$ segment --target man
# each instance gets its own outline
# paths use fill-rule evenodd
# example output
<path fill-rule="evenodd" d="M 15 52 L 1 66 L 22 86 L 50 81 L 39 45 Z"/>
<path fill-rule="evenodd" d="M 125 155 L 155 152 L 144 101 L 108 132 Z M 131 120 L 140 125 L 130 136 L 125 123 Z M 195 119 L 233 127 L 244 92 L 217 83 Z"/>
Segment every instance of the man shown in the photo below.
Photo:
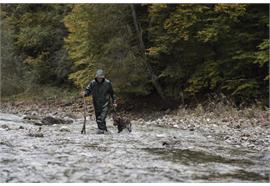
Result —
<path fill-rule="evenodd" d="M 107 131 L 106 122 L 106 117 L 109 109 L 110 101 L 110 97 L 112 100 L 113 106 L 115 107 L 117 106 L 116 101 L 116 97 L 113 90 L 111 82 L 107 79 L 105 79 L 105 74 L 104 76 L 103 70 L 99 69 L 96 73 L 95 79 L 90 82 L 85 91 L 81 93 L 83 97 L 84 96 L 88 96 L 92 95 L 94 108 L 95 110 L 96 121 L 98 126 L 97 134 L 104 134 L 105 131 Z"/>

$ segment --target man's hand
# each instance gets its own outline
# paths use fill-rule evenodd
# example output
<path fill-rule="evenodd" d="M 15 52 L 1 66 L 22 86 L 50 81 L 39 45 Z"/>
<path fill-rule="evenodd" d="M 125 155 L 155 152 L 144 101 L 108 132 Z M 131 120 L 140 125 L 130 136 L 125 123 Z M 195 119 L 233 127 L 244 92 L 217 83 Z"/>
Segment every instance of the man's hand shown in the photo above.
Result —
<path fill-rule="evenodd" d="M 82 97 L 85 97 L 85 91 L 81 91 L 80 94 Z"/>

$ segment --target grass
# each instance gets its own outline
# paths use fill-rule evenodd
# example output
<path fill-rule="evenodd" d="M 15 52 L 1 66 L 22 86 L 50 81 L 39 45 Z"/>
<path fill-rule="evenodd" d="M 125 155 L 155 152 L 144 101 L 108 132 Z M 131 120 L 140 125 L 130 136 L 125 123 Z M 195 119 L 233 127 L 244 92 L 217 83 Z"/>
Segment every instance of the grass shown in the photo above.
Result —
<path fill-rule="evenodd" d="M 48 86 L 44 87 L 37 87 L 34 89 L 26 91 L 22 93 L 16 95 L 6 96 L 1 97 L 1 101 L 6 102 L 15 102 L 19 101 L 32 102 L 44 102 L 42 101 L 51 102 L 66 101 L 70 101 L 79 96 L 79 91 L 80 90 L 63 88 Z"/>

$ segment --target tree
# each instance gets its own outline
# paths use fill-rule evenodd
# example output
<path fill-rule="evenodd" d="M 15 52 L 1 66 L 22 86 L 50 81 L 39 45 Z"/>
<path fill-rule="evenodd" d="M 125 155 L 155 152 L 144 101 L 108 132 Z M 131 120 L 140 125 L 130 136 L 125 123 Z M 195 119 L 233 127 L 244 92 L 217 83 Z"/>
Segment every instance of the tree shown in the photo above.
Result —
<path fill-rule="evenodd" d="M 13 54 L 22 58 L 22 65 L 25 72 L 24 75 L 26 80 L 30 81 L 29 85 L 46 85 L 50 84 L 57 85 L 67 82 L 67 76 L 70 71 L 71 66 L 71 62 L 68 58 L 67 51 L 63 48 L 64 38 L 67 34 L 67 30 L 64 26 L 63 21 L 64 16 L 69 12 L 69 5 L 61 5 L 53 4 L 49 5 L 43 4 L 8 4 L 1 6 L 2 10 L 6 12 L 6 20 L 12 29 L 12 31 L 6 31 L 12 33 L 11 43 L 14 45 Z"/>
<path fill-rule="evenodd" d="M 266 83 L 263 79 L 267 76 L 267 60 L 270 55 L 266 52 L 268 43 L 265 41 L 268 37 L 268 6 L 262 5 L 247 5 L 227 4 L 205 5 L 192 5 L 185 4 L 181 5 L 153 5 L 149 6 L 149 19 L 152 20 L 152 26 L 148 29 L 151 36 L 148 56 L 149 54 L 159 67 L 160 81 L 164 83 L 167 94 L 177 98 L 177 94 L 183 90 L 187 97 L 194 96 L 202 96 L 212 94 L 224 94 L 234 98 L 239 102 L 253 100 L 266 94 L 265 87 L 267 87 Z M 255 64 L 261 62 L 265 65 L 263 68 Z M 260 50 L 258 53 L 258 46 Z"/>
<path fill-rule="evenodd" d="M 9 24 L 9 20 L 8 19 L 7 14 L 5 11 L 1 11 L 1 80 L 1 84 L 0 88 L 1 92 L 1 96 L 3 96 L 17 94 L 23 91 L 24 89 L 23 87 L 24 83 L 22 80 L 23 72 L 22 61 L 21 57 L 14 54 L 15 50 L 14 44 L 12 40 L 12 39 L 14 32 L 14 28 Z"/>
<path fill-rule="evenodd" d="M 84 88 L 94 76 L 96 69 L 100 68 L 104 69 L 107 75 L 112 81 L 117 92 L 128 97 L 159 95 L 163 100 L 171 100 L 184 103 L 205 99 L 209 97 L 225 95 L 231 98 L 238 104 L 251 102 L 268 98 L 269 64 L 269 5 L 239 4 L 140 4 L 133 5 L 127 4 L 74 4 L 70 5 L 50 4 L 19 4 L 15 5 L 7 4 L 1 7 L 3 32 L 1 34 L 2 64 L 4 82 L 3 87 L 13 87 L 18 79 L 31 82 L 30 84 L 46 86 L 51 84 L 56 85 L 70 84 L 70 79 L 78 87 Z M 19 68 L 11 68 L 15 65 Z"/>
<path fill-rule="evenodd" d="M 116 90 L 122 94 L 143 95 L 149 94 L 152 88 L 151 83 L 149 80 L 149 75 L 146 70 L 143 56 L 141 56 L 141 53 L 136 35 L 133 29 L 133 24 L 131 10 L 129 5 L 116 5 L 112 4 L 104 5 L 74 5 L 71 14 L 65 18 L 65 23 L 70 32 L 69 36 L 66 39 L 66 46 L 72 59 L 74 62 L 74 71 L 69 77 L 80 87 L 85 87 L 93 77 L 97 68 L 103 68 L 112 81 Z"/>

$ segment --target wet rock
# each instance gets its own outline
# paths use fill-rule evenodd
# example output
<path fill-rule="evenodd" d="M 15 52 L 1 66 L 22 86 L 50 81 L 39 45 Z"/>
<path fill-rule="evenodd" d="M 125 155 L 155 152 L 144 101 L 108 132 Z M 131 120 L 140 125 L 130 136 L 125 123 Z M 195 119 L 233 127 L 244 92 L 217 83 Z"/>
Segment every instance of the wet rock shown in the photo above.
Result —
<path fill-rule="evenodd" d="M 169 114 L 171 111 L 172 110 L 168 109 L 165 111 L 165 114 Z"/>
<path fill-rule="evenodd" d="M 44 137 L 43 133 L 29 133 L 28 136 L 33 137 Z"/>
<path fill-rule="evenodd" d="M 230 137 L 229 136 L 225 136 L 224 139 L 224 140 L 228 140 Z"/>
<path fill-rule="evenodd" d="M 163 142 L 162 141 L 162 146 L 169 146 L 169 142 L 165 142 L 167 141 Z"/>
<path fill-rule="evenodd" d="M 53 112 L 52 115 L 57 115 L 59 113 L 57 112 Z"/>
<path fill-rule="evenodd" d="M 24 129 L 24 127 L 23 126 L 19 126 L 19 129 Z"/>
<path fill-rule="evenodd" d="M 40 126 L 39 129 L 36 131 L 32 131 L 30 128 L 27 135 L 31 137 L 44 137 L 43 133 L 41 132 L 42 128 Z"/>
<path fill-rule="evenodd" d="M 256 142 L 256 139 L 249 139 L 249 141 L 253 143 Z"/>
<path fill-rule="evenodd" d="M 244 137 L 250 137 L 251 135 L 247 133 L 245 133 L 240 136 Z"/>
<path fill-rule="evenodd" d="M 194 131 L 195 129 L 195 125 L 194 124 L 190 124 L 187 126 L 190 131 Z"/>
<path fill-rule="evenodd" d="M 144 119 L 140 118 L 137 120 L 138 125 L 139 124 L 143 124 L 145 122 Z"/>
<path fill-rule="evenodd" d="M 1 128 L 6 130 L 10 130 L 10 127 L 8 125 L 4 124 L 5 125 L 1 125 Z"/>
<path fill-rule="evenodd" d="M 233 143 L 232 140 L 228 139 L 226 139 L 225 142 L 229 144 L 232 144 Z"/>
<path fill-rule="evenodd" d="M 247 147 L 249 145 L 251 145 L 247 142 L 245 142 L 241 144 L 242 146 Z"/>
<path fill-rule="evenodd" d="M 181 145 L 181 142 L 177 140 L 171 140 L 169 141 L 164 141 L 162 142 L 162 146 L 169 148 L 170 148 Z"/>
<path fill-rule="evenodd" d="M 158 119 L 154 121 L 158 124 L 161 124 L 162 121 L 159 119 Z"/>
<path fill-rule="evenodd" d="M 25 115 L 21 118 L 27 120 L 36 120 L 40 119 L 38 116 L 34 115 L 35 116 L 29 115 Z"/>
<path fill-rule="evenodd" d="M 34 122 L 34 125 L 39 126 L 45 125 L 42 123 L 38 122 Z"/>
<path fill-rule="evenodd" d="M 61 132 L 70 132 L 71 131 L 68 127 L 64 126 L 63 125 L 60 129 Z"/>
<path fill-rule="evenodd" d="M 178 128 L 180 127 L 176 124 L 174 124 L 173 126 L 174 128 Z"/>
<path fill-rule="evenodd" d="M 165 137 L 167 136 L 164 134 L 156 134 L 156 137 L 160 138 Z"/>
<path fill-rule="evenodd" d="M 248 147 L 251 148 L 255 148 L 257 146 L 253 144 L 248 144 Z"/>
<path fill-rule="evenodd" d="M 50 116 L 46 116 L 48 117 L 44 117 L 41 121 L 42 124 L 45 125 L 61 124 L 69 124 L 73 122 L 72 120 L 66 120 Z"/>
<path fill-rule="evenodd" d="M 240 129 L 241 128 L 240 124 L 238 124 L 234 127 L 237 129 Z"/>
<path fill-rule="evenodd" d="M 226 118 L 225 118 L 220 121 L 224 122 L 228 122 L 230 121 Z"/>
<path fill-rule="evenodd" d="M 267 122 L 260 122 L 260 124 L 261 126 L 265 127 L 269 126 L 269 121 L 265 121 Z"/>
<path fill-rule="evenodd" d="M 149 121 L 145 122 L 146 125 L 150 125 L 153 124 Z"/>
<path fill-rule="evenodd" d="M 9 142 L 7 141 L 0 141 L 0 145 L 4 145 L 10 147 L 14 146 Z"/>

